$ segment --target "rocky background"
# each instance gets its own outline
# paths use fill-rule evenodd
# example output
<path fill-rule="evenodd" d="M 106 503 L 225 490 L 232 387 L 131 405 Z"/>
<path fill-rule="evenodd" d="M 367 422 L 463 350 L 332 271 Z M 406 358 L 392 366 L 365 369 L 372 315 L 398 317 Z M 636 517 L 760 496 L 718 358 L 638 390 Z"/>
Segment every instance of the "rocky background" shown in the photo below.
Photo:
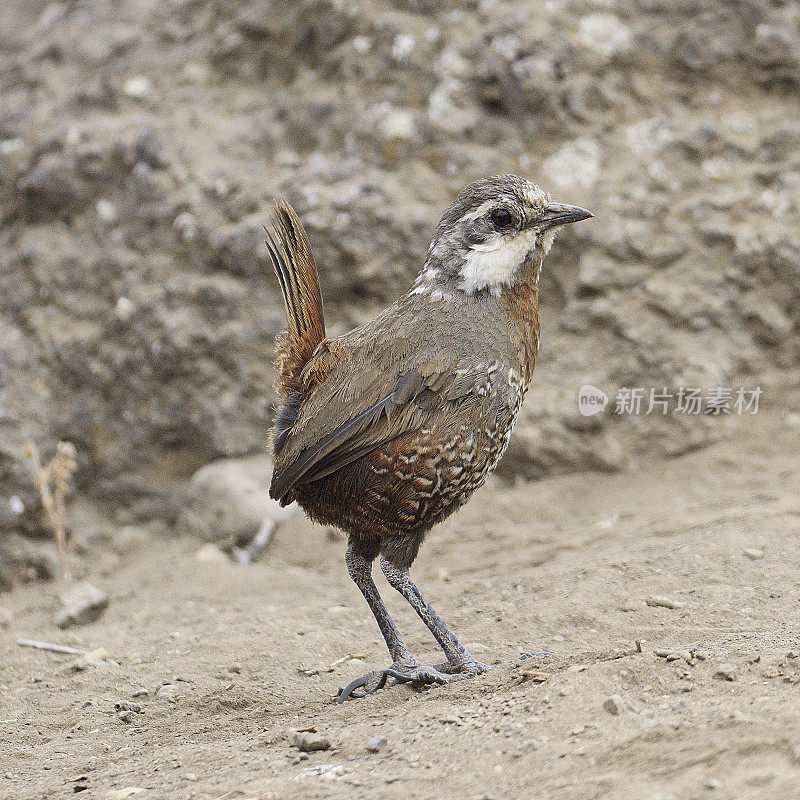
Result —
<path fill-rule="evenodd" d="M 308 230 L 320 269 L 329 333 L 338 334 L 367 319 L 411 284 L 439 215 L 458 190 L 479 176 L 510 170 L 535 179 L 557 199 L 589 207 L 597 218 L 562 234 L 543 275 L 543 343 L 535 381 L 501 472 L 509 480 L 587 469 L 618 470 L 703 447 L 741 420 L 735 415 L 578 416 L 576 392 L 587 381 L 613 396 L 619 387 L 763 386 L 765 405 L 795 405 L 800 349 L 800 8 L 796 3 L 764 0 L 605 0 L 380 2 L 202 0 L 8 0 L 0 17 L 0 582 L 54 572 L 50 533 L 25 447 L 33 441 L 46 461 L 60 439 L 74 443 L 78 459 L 68 523 L 78 551 L 104 539 L 123 549 L 144 537 L 189 529 L 244 545 L 266 508 L 236 459 L 252 457 L 259 476 L 275 401 L 271 355 L 284 310 L 261 238 L 273 196 L 292 201 Z M 237 496 L 244 518 L 216 526 L 230 502 L 205 503 L 210 474 Z"/>

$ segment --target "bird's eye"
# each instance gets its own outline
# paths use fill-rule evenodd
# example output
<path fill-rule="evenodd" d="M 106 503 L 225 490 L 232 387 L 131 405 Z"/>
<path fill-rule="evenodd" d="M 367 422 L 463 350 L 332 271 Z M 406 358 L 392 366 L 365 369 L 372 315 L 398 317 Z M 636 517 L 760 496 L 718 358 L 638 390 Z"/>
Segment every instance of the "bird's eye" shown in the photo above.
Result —
<path fill-rule="evenodd" d="M 514 220 L 513 216 L 507 208 L 503 207 L 497 207 L 491 213 L 490 217 L 494 226 L 499 229 L 504 229 L 508 228 L 513 224 Z"/>

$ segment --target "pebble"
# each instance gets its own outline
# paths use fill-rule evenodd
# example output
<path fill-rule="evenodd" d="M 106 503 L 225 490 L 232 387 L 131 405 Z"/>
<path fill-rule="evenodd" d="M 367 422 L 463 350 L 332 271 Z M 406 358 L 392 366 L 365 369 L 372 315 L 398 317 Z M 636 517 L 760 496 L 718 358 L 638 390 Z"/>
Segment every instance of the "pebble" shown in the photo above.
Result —
<path fill-rule="evenodd" d="M 209 543 L 202 546 L 195 554 L 196 560 L 202 563 L 215 563 L 217 564 L 230 563 L 228 556 L 215 544 Z"/>
<path fill-rule="evenodd" d="M 10 627 L 13 621 L 13 614 L 10 609 L 4 607 L 0 607 L 0 629 L 6 629 Z"/>
<path fill-rule="evenodd" d="M 604 710 L 613 715 L 618 716 L 623 712 L 625 708 L 622 696 L 618 694 L 612 694 L 603 702 L 602 706 Z"/>
<path fill-rule="evenodd" d="M 41 158 L 37 165 L 18 180 L 18 188 L 26 196 L 32 216 L 37 219 L 47 219 L 50 215 L 60 213 L 65 209 L 78 203 L 84 193 L 70 166 L 63 158 L 54 154 L 47 154 Z"/>
<path fill-rule="evenodd" d="M 339 778 L 344 772 L 344 768 L 342 765 L 321 764 L 305 768 L 298 778 L 315 777 L 319 777 L 326 780 L 331 780 Z"/>
<path fill-rule="evenodd" d="M 594 13 L 581 18 L 579 23 L 578 34 L 581 41 L 585 46 L 607 59 L 618 53 L 628 52 L 632 49 L 634 40 L 633 31 L 615 15 L 608 13 Z"/>
<path fill-rule="evenodd" d="M 272 461 L 267 455 L 241 459 L 224 459 L 207 464 L 196 472 L 189 481 L 185 506 L 180 519 L 180 526 L 183 531 L 200 537 L 208 543 L 220 545 L 226 549 L 233 544 L 244 548 L 254 542 L 263 528 L 269 535 L 274 529 L 264 523 L 268 520 L 276 526 L 289 519 L 296 511 L 296 506 L 281 507 L 278 502 L 269 498 L 263 487 L 271 485 Z M 204 548 L 209 560 L 218 560 L 219 556 Z"/>
<path fill-rule="evenodd" d="M 99 619 L 109 604 L 109 598 L 105 592 L 89 583 L 84 581 L 77 584 L 60 595 L 62 606 L 55 616 L 55 625 L 61 629 L 88 624 Z"/>
<path fill-rule="evenodd" d="M 544 173 L 554 182 L 562 186 L 569 186 L 587 188 L 592 186 L 596 181 L 599 175 L 601 162 L 601 147 L 595 140 L 585 137 L 564 145 L 554 154 L 545 161 L 542 168 Z"/>
<path fill-rule="evenodd" d="M 96 201 L 95 209 L 98 219 L 105 224 L 111 225 L 118 221 L 119 217 L 119 213 L 117 208 L 113 202 L 104 199 Z"/>
<path fill-rule="evenodd" d="M 646 605 L 652 607 L 660 607 L 674 610 L 678 610 L 685 607 L 685 602 L 678 601 L 666 596 L 648 596 L 645 600 Z"/>
<path fill-rule="evenodd" d="M 156 697 L 169 700 L 171 702 L 176 702 L 184 696 L 180 690 L 175 685 L 168 684 L 160 686 L 156 693 Z"/>
<path fill-rule="evenodd" d="M 385 140 L 399 139 L 404 140 L 410 140 L 414 138 L 416 134 L 415 122 L 413 113 L 404 109 L 397 109 L 390 107 L 382 108 L 378 124 L 378 130 L 381 136 Z"/>
<path fill-rule="evenodd" d="M 290 735 L 290 743 L 302 752 L 311 752 L 327 750 L 331 748 L 331 744 L 328 738 L 321 734 L 316 732 L 306 731 L 301 732 L 293 731 Z"/>
<path fill-rule="evenodd" d="M 139 75 L 132 77 L 125 81 L 123 88 L 123 92 L 128 98 L 141 101 L 145 100 L 152 96 L 153 87 L 152 83 L 148 77 Z"/>
<path fill-rule="evenodd" d="M 366 749 L 368 752 L 377 753 L 386 746 L 387 742 L 386 736 L 376 735 L 369 739 L 366 744 Z"/>
<path fill-rule="evenodd" d="M 726 663 L 724 664 L 720 664 L 714 674 L 714 677 L 722 680 L 731 681 L 737 680 L 738 674 L 734 666 Z"/>
<path fill-rule="evenodd" d="M 745 557 L 752 560 L 757 560 L 763 558 L 765 553 L 762 549 L 756 548 L 745 548 L 742 552 Z"/>
<path fill-rule="evenodd" d="M 130 723 L 139 715 L 143 713 L 143 709 L 139 704 L 126 701 L 118 701 L 114 706 L 118 718 L 125 723 Z"/>
<path fill-rule="evenodd" d="M 21 152 L 24 147 L 24 140 L 20 138 L 12 138 L 0 142 L 0 156 L 9 157 Z"/>

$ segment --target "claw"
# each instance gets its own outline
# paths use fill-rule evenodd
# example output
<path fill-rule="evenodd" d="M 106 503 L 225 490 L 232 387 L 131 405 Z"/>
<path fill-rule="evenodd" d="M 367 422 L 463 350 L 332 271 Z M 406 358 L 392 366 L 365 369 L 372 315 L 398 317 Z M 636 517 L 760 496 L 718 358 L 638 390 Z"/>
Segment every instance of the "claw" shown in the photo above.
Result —
<path fill-rule="evenodd" d="M 372 672 L 355 680 L 339 691 L 338 702 L 342 703 L 349 699 L 359 699 L 373 693 L 386 686 L 388 679 L 392 678 L 394 682 L 390 685 L 395 685 L 403 683 L 416 683 L 422 685 L 436 683 L 441 685 L 468 675 L 464 674 L 448 674 L 425 664 L 401 662 L 392 664 L 384 670 Z M 363 688 L 363 692 L 357 691 Z"/>
<path fill-rule="evenodd" d="M 353 681 L 345 687 L 339 689 L 338 702 L 340 704 L 351 698 L 358 699 L 365 697 L 375 692 L 384 687 L 389 676 L 389 670 L 371 672 Z M 364 688 L 363 693 L 355 693 L 359 688 Z M 372 681 L 372 685 L 367 688 Z"/>

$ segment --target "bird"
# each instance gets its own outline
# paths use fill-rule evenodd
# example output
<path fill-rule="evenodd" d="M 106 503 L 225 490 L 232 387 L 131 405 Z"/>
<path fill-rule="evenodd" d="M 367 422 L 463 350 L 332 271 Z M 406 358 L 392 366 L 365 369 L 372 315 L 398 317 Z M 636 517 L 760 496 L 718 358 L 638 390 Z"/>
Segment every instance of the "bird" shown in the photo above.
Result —
<path fill-rule="evenodd" d="M 372 320 L 337 338 L 326 337 L 319 278 L 309 242 L 297 213 L 286 201 L 276 201 L 266 243 L 285 302 L 287 326 L 276 342 L 277 389 L 280 399 L 271 433 L 274 466 L 269 495 L 284 505 L 296 501 L 312 520 L 342 530 L 347 536 L 345 560 L 348 572 L 368 604 L 388 648 L 391 665 L 369 672 L 338 691 L 338 702 L 364 697 L 391 684 L 445 684 L 484 673 L 490 667 L 477 660 L 427 601 L 409 574 L 427 532 L 463 505 L 484 482 L 505 451 L 532 374 L 539 345 L 538 284 L 543 261 L 559 228 L 594 216 L 584 208 L 552 202 L 549 195 L 528 179 L 509 174 L 480 179 L 461 191 L 440 219 L 421 271 L 409 290 Z M 408 601 L 442 649 L 446 660 L 437 666 L 420 662 L 406 645 L 373 580 L 373 564 L 377 558 L 388 583 Z"/>

